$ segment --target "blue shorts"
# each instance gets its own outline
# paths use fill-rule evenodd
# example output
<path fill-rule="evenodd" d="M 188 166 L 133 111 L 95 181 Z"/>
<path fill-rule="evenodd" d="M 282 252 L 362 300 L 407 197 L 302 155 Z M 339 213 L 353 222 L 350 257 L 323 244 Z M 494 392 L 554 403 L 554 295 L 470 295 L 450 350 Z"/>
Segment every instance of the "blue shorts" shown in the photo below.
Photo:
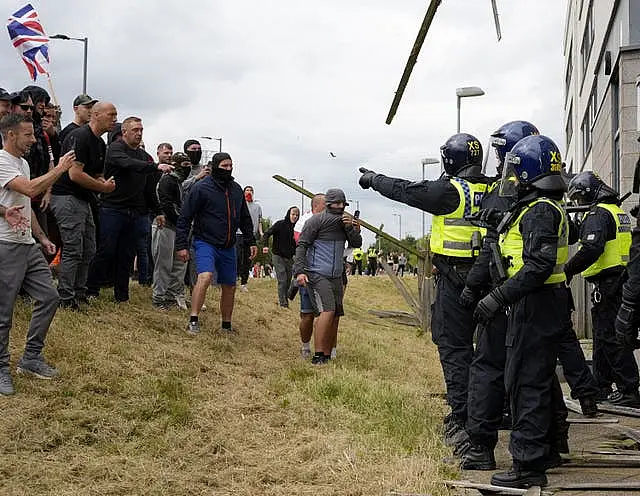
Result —
<path fill-rule="evenodd" d="M 302 286 L 299 288 L 300 302 L 300 313 L 307 314 L 316 313 L 314 308 L 307 288 Z"/>
<path fill-rule="evenodd" d="M 223 249 L 217 248 L 208 243 L 198 239 L 194 239 L 193 243 L 193 247 L 195 254 L 195 261 L 196 271 L 198 274 L 205 273 L 216 273 L 217 278 L 216 280 L 218 284 L 235 286 L 237 279 L 237 264 L 236 251 L 235 247 Z"/>

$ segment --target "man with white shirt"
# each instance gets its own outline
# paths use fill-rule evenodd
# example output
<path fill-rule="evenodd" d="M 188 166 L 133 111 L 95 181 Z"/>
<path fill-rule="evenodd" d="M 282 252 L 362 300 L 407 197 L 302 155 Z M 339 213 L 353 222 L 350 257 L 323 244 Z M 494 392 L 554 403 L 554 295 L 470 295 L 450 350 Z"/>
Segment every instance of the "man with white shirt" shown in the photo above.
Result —
<path fill-rule="evenodd" d="M 4 217 L 0 218 L 0 286 L 2 293 L 0 300 L 0 396 L 15 394 L 9 368 L 9 335 L 14 307 L 20 288 L 24 289 L 35 302 L 27 336 L 24 354 L 17 364 L 17 372 L 30 374 L 42 379 L 51 379 L 58 374 L 57 370 L 45 362 L 42 353 L 45 337 L 58 306 L 59 296 L 53 284 L 51 272 L 40 248 L 52 256 L 57 249 L 45 235 L 31 209 L 31 198 L 45 191 L 73 165 L 75 158 L 74 152 L 70 152 L 61 158 L 59 164 L 44 175 L 31 179 L 28 163 L 23 157 L 35 141 L 33 125 L 30 117 L 18 114 L 10 114 L 0 119 L 0 131 L 5 149 L 0 150 L 0 205 L 7 207 L 22 207 L 21 211 L 28 222 L 12 226 Z"/>

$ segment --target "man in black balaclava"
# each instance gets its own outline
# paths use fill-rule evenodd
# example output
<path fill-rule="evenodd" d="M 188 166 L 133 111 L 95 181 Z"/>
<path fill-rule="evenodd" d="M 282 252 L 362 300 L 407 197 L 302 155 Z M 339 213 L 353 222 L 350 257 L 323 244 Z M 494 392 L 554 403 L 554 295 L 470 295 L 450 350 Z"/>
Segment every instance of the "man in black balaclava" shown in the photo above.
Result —
<path fill-rule="evenodd" d="M 192 292 L 191 309 L 191 316 L 186 328 L 187 333 L 195 337 L 201 331 L 198 317 L 205 299 L 207 289 L 211 284 L 214 272 L 221 287 L 220 309 L 222 320 L 222 333 L 233 332 L 231 324 L 237 277 L 237 263 L 235 234 L 239 227 L 250 250 L 250 259 L 256 258 L 257 251 L 252 222 L 242 188 L 232 178 L 233 163 L 229 154 L 220 152 L 213 156 L 211 174 L 194 184 L 185 200 L 177 223 L 175 248 L 179 259 L 185 262 L 191 258 L 189 236 L 193 222 L 193 253 L 197 276 L 197 280 Z"/>
<path fill-rule="evenodd" d="M 173 171 L 160 177 L 157 187 L 157 192 L 161 209 L 166 221 L 165 226 L 161 227 L 154 223 L 152 227 L 152 251 L 155 262 L 153 274 L 152 292 L 152 306 L 158 310 L 167 310 L 177 305 L 181 308 L 186 308 L 185 299 L 185 293 L 183 281 L 187 267 L 185 263 L 178 259 L 175 250 L 176 224 L 182 208 L 183 192 L 182 184 L 189 174 L 191 166 L 189 158 L 186 154 L 179 152 L 172 155 L 169 161 L 174 167 Z"/>
<path fill-rule="evenodd" d="M 200 142 L 194 139 L 189 139 L 183 144 L 184 153 L 188 156 L 191 163 L 191 171 L 187 179 L 183 182 L 184 194 L 186 196 L 194 184 L 210 173 L 210 168 L 201 166 L 200 163 L 202 156 L 202 150 Z"/>

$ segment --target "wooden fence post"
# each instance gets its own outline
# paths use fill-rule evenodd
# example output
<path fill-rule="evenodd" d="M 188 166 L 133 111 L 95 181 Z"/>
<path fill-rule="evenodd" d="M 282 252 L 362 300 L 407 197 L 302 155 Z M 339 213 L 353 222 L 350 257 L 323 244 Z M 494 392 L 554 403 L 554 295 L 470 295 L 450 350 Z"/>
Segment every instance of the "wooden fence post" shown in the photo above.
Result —
<path fill-rule="evenodd" d="M 418 275 L 419 279 L 418 284 L 419 289 L 420 309 L 421 314 L 420 319 L 423 333 L 430 332 L 431 320 L 431 306 L 434 300 L 434 294 L 435 294 L 433 282 L 434 281 L 432 272 L 433 268 L 432 264 L 430 248 L 427 246 L 426 250 L 421 250 L 421 256 L 418 260 L 419 266 Z"/>

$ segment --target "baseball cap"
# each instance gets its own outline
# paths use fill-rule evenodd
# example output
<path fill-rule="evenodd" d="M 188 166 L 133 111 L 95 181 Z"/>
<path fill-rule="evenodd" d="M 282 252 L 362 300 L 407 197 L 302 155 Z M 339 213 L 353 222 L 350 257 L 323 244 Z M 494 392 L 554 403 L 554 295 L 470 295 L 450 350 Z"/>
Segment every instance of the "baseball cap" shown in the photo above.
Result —
<path fill-rule="evenodd" d="M 7 92 L 4 88 L 0 88 L 0 100 L 6 101 L 10 101 L 14 100 L 16 94 Z"/>
<path fill-rule="evenodd" d="M 343 202 L 346 207 L 350 204 L 347 203 L 345 194 L 342 189 L 336 188 L 329 188 L 325 194 L 325 201 L 326 205 L 328 205 L 336 203 Z"/>
<path fill-rule="evenodd" d="M 191 165 L 189 157 L 184 153 L 182 152 L 177 152 L 172 155 L 170 162 L 176 165 L 181 165 L 185 162 L 189 162 L 189 166 Z"/>
<path fill-rule="evenodd" d="M 80 94 L 74 99 L 73 104 L 74 107 L 81 105 L 91 105 L 95 104 L 98 100 L 94 99 L 88 95 L 86 94 Z"/>

